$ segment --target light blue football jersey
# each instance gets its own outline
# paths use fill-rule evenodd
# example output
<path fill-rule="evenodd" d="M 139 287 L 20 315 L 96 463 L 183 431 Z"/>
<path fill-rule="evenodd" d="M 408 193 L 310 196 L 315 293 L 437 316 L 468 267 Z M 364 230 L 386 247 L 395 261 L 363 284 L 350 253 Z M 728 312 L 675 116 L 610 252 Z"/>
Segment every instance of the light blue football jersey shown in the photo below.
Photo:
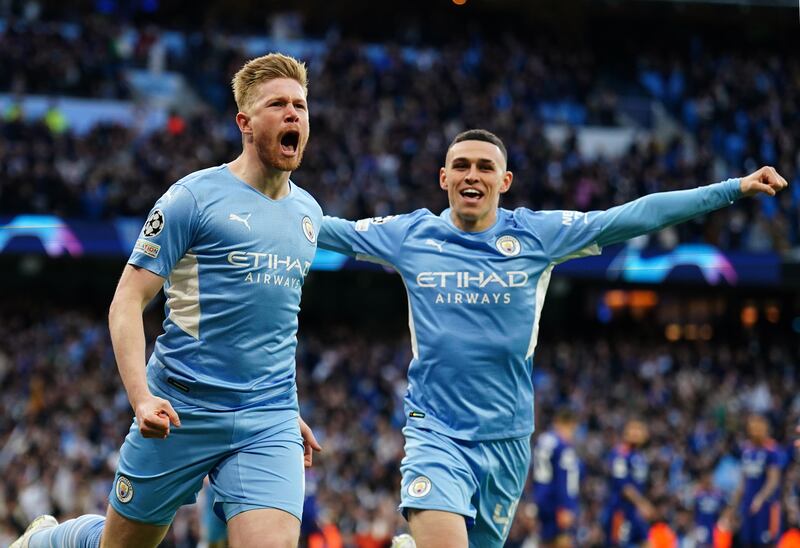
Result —
<path fill-rule="evenodd" d="M 564 211 L 499 210 L 496 224 L 484 232 L 470 233 L 455 228 L 448 209 L 438 216 L 423 208 L 409 214 L 356 221 L 324 217 L 319 239 L 320 247 L 391 265 L 401 275 L 408 293 L 410 327 L 413 357 L 408 373 L 409 385 L 405 401 L 409 424 L 434 430 L 461 440 L 489 440 L 525 436 L 533 432 L 533 402 L 532 359 L 537 341 L 538 324 L 553 266 L 571 258 L 600 253 L 601 247 L 674 224 L 730 204 L 740 196 L 738 178 L 691 190 L 654 194 L 608 210 L 588 212 Z"/>
<path fill-rule="evenodd" d="M 322 212 L 314 198 L 291 182 L 289 195 L 273 201 L 232 174 L 227 164 L 195 172 L 172 185 L 153 207 L 128 262 L 166 278 L 164 289 L 166 297 L 164 332 L 157 340 L 148 365 L 148 380 L 183 401 L 211 409 L 236 409 L 267 401 L 282 406 L 296 406 L 295 363 L 297 320 L 303 283 L 313 261 Z"/>

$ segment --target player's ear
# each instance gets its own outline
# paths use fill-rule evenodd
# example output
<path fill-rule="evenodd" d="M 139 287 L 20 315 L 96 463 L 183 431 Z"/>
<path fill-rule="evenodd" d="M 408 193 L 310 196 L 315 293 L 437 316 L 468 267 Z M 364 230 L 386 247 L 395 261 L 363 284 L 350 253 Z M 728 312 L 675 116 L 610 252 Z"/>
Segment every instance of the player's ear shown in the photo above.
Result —
<path fill-rule="evenodd" d="M 440 187 L 444 190 L 448 190 L 448 188 L 446 182 L 446 170 L 443 166 L 442 168 L 441 166 L 439 176 L 440 174 Z"/>
<path fill-rule="evenodd" d="M 252 128 L 250 124 L 250 117 L 246 113 L 239 111 L 236 116 L 236 123 L 243 135 L 252 135 Z"/>
<path fill-rule="evenodd" d="M 502 183 L 499 191 L 501 194 L 506 193 L 509 189 L 513 181 L 513 173 L 510 171 L 506 171 L 503 177 Z"/>

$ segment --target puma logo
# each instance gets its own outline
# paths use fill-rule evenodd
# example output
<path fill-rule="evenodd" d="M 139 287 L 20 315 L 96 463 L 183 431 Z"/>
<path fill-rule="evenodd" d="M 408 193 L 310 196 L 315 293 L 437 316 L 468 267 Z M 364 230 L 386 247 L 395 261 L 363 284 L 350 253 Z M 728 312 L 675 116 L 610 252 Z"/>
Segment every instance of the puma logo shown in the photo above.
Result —
<path fill-rule="evenodd" d="M 443 250 L 444 241 L 442 242 L 438 242 L 432 239 L 426 239 L 425 244 L 436 248 L 441 254 Z"/>
<path fill-rule="evenodd" d="M 239 215 L 232 213 L 229 216 L 229 220 L 240 222 L 246 226 L 249 231 L 251 228 L 248 221 L 252 214 L 250 213 L 246 214 L 244 218 L 239 216 Z"/>

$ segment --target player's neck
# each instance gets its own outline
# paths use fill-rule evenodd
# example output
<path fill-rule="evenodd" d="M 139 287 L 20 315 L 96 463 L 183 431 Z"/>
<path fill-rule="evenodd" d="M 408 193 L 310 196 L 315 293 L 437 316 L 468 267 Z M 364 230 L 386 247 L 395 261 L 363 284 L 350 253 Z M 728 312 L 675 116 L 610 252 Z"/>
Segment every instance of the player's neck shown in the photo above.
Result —
<path fill-rule="evenodd" d="M 487 215 L 479 219 L 465 219 L 459 216 L 454 209 L 451 209 L 450 215 L 452 223 L 460 230 L 466 232 L 474 232 L 472 233 L 482 232 L 492 227 L 497 222 L 497 210 L 490 211 Z"/>
<path fill-rule="evenodd" d="M 234 175 L 252 187 L 266 196 L 274 200 L 280 199 L 288 195 L 290 188 L 288 183 L 291 172 L 278 170 L 264 166 L 258 159 L 253 159 L 245 153 L 244 153 L 227 165 Z"/>

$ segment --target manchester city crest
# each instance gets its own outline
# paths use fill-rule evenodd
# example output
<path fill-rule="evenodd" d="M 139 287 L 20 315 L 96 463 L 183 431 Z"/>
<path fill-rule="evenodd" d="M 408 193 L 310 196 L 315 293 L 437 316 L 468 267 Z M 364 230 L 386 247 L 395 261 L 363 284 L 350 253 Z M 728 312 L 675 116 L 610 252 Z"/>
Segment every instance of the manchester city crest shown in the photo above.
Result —
<path fill-rule="evenodd" d="M 302 221 L 302 226 L 303 232 L 307 239 L 313 244 L 316 240 L 316 236 L 312 220 L 307 216 L 305 216 Z"/>
<path fill-rule="evenodd" d="M 423 476 L 419 476 L 411 482 L 409 486 L 407 491 L 409 495 L 416 498 L 420 498 L 426 496 L 430 491 L 432 486 L 431 482 L 427 477 Z"/>
<path fill-rule="evenodd" d="M 510 235 L 506 235 L 497 239 L 496 244 L 497 251 L 506 256 L 518 256 L 521 250 L 521 245 L 519 241 L 516 237 Z"/>
<path fill-rule="evenodd" d="M 123 476 L 119 476 L 115 486 L 115 493 L 118 500 L 122 503 L 127 503 L 133 498 L 134 490 L 131 481 L 127 478 Z"/>

